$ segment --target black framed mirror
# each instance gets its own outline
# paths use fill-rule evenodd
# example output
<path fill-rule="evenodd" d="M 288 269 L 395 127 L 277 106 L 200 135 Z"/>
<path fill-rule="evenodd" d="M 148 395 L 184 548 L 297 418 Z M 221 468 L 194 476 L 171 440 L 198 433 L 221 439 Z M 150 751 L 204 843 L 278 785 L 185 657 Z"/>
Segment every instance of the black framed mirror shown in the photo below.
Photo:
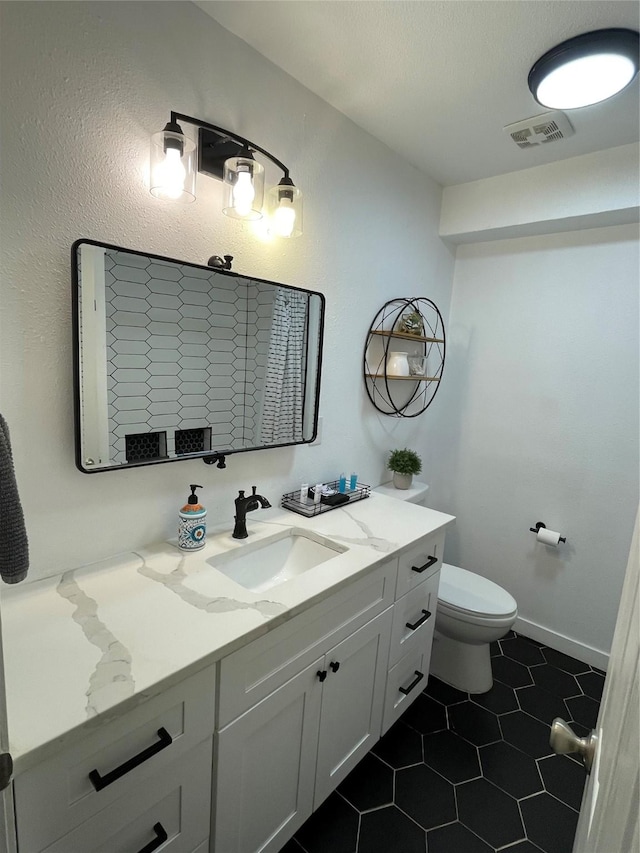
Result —
<path fill-rule="evenodd" d="M 72 246 L 76 466 L 86 473 L 307 443 L 316 437 L 320 383 L 325 302 L 323 294 L 227 271 L 81 238 Z"/>

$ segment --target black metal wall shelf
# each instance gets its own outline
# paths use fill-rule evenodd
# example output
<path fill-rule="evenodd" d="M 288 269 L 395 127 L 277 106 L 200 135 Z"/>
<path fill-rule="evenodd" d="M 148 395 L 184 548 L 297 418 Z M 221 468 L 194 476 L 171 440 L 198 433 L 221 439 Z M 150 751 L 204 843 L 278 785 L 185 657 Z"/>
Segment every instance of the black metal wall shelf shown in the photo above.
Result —
<path fill-rule="evenodd" d="M 414 297 L 390 300 L 380 309 L 369 329 L 365 346 L 363 362 L 363 375 L 368 396 L 375 408 L 384 414 L 396 417 L 416 417 L 423 413 L 433 400 L 439 387 L 444 367 L 446 344 L 446 339 L 443 319 L 436 305 L 430 299 Z M 390 353 L 397 351 L 393 340 L 400 340 L 407 356 L 422 356 L 426 361 L 425 375 L 395 375 L 388 373 L 387 366 Z"/>

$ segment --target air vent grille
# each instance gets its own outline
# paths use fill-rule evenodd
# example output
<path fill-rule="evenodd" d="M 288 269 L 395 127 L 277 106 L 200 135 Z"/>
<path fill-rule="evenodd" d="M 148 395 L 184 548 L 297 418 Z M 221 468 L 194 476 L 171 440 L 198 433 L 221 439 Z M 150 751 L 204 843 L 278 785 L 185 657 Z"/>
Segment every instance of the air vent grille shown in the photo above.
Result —
<path fill-rule="evenodd" d="M 503 128 L 520 148 L 531 148 L 563 139 L 574 134 L 574 130 L 565 114 L 559 111 L 553 111 L 535 116 L 525 120 L 508 125 Z"/>

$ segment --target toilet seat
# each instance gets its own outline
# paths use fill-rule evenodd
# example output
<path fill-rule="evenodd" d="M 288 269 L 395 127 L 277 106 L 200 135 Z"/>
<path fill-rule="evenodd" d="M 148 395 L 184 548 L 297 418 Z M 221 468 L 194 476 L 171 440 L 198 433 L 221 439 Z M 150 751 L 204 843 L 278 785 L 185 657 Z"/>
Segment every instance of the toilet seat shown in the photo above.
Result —
<path fill-rule="evenodd" d="M 442 563 L 438 596 L 438 606 L 442 611 L 447 612 L 453 617 L 468 621 L 474 620 L 496 622 L 513 620 L 517 613 L 517 603 L 510 594 L 496 583 L 459 567 Z"/>

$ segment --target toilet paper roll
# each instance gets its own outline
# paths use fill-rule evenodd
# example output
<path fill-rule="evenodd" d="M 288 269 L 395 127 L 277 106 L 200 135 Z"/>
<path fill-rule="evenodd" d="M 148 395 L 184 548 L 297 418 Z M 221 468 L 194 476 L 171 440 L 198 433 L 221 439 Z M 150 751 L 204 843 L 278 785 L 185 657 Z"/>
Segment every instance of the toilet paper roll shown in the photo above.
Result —
<path fill-rule="evenodd" d="M 560 539 L 560 533 L 557 532 L 544 527 L 540 527 L 536 537 L 537 542 L 553 547 L 557 547 Z"/>

